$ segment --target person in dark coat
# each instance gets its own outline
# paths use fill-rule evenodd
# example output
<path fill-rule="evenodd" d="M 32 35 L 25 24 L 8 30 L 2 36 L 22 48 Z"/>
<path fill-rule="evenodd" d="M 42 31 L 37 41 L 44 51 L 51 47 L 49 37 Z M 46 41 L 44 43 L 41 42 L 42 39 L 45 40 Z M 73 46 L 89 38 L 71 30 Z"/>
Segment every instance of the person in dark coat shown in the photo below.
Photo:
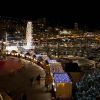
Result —
<path fill-rule="evenodd" d="M 31 86 L 32 86 L 34 78 L 32 78 L 34 77 L 30 78 L 30 82 Z"/>
<path fill-rule="evenodd" d="M 36 78 L 37 82 L 39 82 L 40 85 L 40 77 L 41 79 L 40 73 Z"/>

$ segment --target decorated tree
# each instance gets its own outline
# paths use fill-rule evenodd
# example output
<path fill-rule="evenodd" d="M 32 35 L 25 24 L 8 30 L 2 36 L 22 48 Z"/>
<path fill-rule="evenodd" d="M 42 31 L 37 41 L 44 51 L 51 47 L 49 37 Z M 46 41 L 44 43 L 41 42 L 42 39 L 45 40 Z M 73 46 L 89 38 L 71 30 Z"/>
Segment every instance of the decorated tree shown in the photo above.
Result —
<path fill-rule="evenodd" d="M 77 93 L 76 91 L 77 100 L 96 100 L 96 97 L 99 96 L 100 96 L 100 70 L 95 70 L 88 72 L 84 74 L 84 75 L 79 83 L 77 83 Z"/>

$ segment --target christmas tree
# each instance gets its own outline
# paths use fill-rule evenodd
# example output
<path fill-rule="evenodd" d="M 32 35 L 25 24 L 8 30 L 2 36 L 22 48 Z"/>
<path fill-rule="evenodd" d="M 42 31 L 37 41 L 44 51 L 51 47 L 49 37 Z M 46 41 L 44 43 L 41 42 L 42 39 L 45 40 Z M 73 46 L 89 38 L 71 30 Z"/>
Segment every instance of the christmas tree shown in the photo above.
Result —
<path fill-rule="evenodd" d="M 96 97 L 99 96 L 100 96 L 100 70 L 95 69 L 95 70 L 90 71 L 85 73 L 80 82 L 76 84 L 77 86 L 77 93 L 76 91 L 77 100 L 96 100 Z"/>

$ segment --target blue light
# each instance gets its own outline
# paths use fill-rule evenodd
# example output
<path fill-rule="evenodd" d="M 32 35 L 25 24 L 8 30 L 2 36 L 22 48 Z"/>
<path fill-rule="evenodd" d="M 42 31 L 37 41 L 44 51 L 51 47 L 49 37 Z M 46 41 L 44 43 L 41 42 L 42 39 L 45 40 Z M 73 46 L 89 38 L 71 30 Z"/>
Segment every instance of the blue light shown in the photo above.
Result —
<path fill-rule="evenodd" d="M 57 83 L 67 83 L 71 82 L 71 81 L 67 73 L 54 73 L 54 81 Z"/>
<path fill-rule="evenodd" d="M 55 60 L 48 60 L 49 63 L 57 63 L 57 61 Z"/>

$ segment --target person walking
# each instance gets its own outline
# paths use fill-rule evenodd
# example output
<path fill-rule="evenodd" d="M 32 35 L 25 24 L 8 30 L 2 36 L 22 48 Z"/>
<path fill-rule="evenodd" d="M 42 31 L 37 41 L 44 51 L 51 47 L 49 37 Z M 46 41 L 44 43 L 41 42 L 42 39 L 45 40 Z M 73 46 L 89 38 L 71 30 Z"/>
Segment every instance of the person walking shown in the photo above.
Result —
<path fill-rule="evenodd" d="M 34 77 L 30 78 L 30 83 L 32 87 L 33 83 L 34 78 L 32 78 Z"/>
<path fill-rule="evenodd" d="M 36 78 L 37 81 L 40 85 L 40 77 L 41 79 L 40 73 Z"/>

